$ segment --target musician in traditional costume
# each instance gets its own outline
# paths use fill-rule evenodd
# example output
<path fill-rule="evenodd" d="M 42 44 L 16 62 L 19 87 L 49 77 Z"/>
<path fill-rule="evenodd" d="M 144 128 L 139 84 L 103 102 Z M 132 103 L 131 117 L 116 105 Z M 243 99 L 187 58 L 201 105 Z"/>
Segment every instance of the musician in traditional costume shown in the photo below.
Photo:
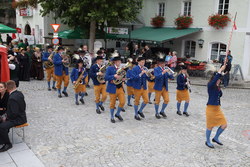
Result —
<path fill-rule="evenodd" d="M 52 46 L 48 46 L 47 48 L 47 52 L 43 52 L 42 57 L 42 61 L 44 61 L 44 65 L 46 72 L 46 76 L 48 87 L 48 91 L 51 91 L 51 79 L 53 79 L 52 85 L 52 89 L 56 90 L 55 84 L 56 82 L 56 77 L 54 75 L 54 70 L 53 59 L 53 55 L 50 54 L 53 54 L 53 48 Z"/>
<path fill-rule="evenodd" d="M 90 73 L 89 73 L 94 85 L 94 92 L 95 96 L 96 110 L 97 114 L 101 114 L 100 108 L 103 112 L 105 109 L 103 105 L 103 104 L 106 100 L 107 96 L 106 89 L 106 83 L 104 79 L 104 75 L 106 75 L 100 71 L 101 66 L 102 68 L 103 62 L 103 57 L 101 56 L 97 56 L 96 58 L 96 62 L 90 69 Z M 103 78 L 103 82 L 99 82 L 97 79 L 98 76 L 102 76 Z"/>
<path fill-rule="evenodd" d="M 79 105 L 78 96 L 80 96 L 80 101 L 83 105 L 85 103 L 83 99 L 86 91 L 86 86 L 85 79 L 87 75 L 86 69 L 83 66 L 83 62 L 80 58 L 77 62 L 77 64 L 76 68 L 73 69 L 70 76 L 72 82 L 74 86 L 75 96 L 75 104 L 78 105 Z"/>
<path fill-rule="evenodd" d="M 143 113 L 143 110 L 148 102 L 149 101 L 148 98 L 147 81 L 148 78 L 146 74 L 147 71 L 145 65 L 145 58 L 141 56 L 137 58 L 138 64 L 138 65 L 133 68 L 133 77 L 134 81 L 133 84 L 135 100 L 134 101 L 134 105 L 135 117 L 133 117 L 137 120 L 141 120 L 142 119 L 139 117 L 146 118 L 145 117 Z M 139 110 L 139 104 L 141 96 L 143 99 L 143 101 Z M 140 115 L 140 117 L 138 116 Z"/>
<path fill-rule="evenodd" d="M 217 126 L 219 126 L 219 129 L 218 127 L 215 137 L 211 140 L 214 142 L 218 144 L 219 145 L 224 145 L 220 142 L 219 137 L 226 128 L 227 126 L 227 122 L 223 113 L 220 107 L 221 103 L 220 104 L 220 99 L 222 96 L 222 92 L 220 88 L 220 84 L 222 79 L 222 73 L 225 69 L 226 68 L 226 64 L 224 64 L 219 70 L 216 74 L 216 71 L 210 80 L 207 85 L 208 95 L 209 96 L 206 109 L 206 128 L 207 126 L 206 133 L 206 140 L 205 144 L 210 148 L 214 148 L 213 144 L 210 141 L 210 136 L 213 128 Z"/>
<path fill-rule="evenodd" d="M 134 94 L 133 81 L 134 83 L 133 76 L 133 72 L 132 70 L 133 66 L 131 66 L 127 71 L 126 75 L 127 81 L 126 83 L 127 87 L 127 104 L 128 106 L 132 106 L 131 101 L 131 99 Z M 135 64 L 134 61 L 133 64 Z"/>
<path fill-rule="evenodd" d="M 114 57 L 113 56 L 112 60 L 114 63 L 114 65 L 107 68 L 105 76 L 105 80 L 108 81 L 107 87 L 106 91 L 109 93 L 110 99 L 110 106 L 111 122 L 114 123 L 115 123 L 115 121 L 114 116 L 117 118 L 121 121 L 123 121 L 123 119 L 120 114 L 125 104 L 125 95 L 122 83 L 115 85 L 114 82 L 115 80 L 120 79 L 121 76 L 118 75 L 117 72 L 121 67 L 120 68 L 121 62 L 121 58 L 118 56 Z M 115 115 L 114 114 L 115 106 L 117 97 L 119 102 L 119 103 L 117 111 Z"/>
<path fill-rule="evenodd" d="M 158 60 L 158 67 L 154 68 L 155 84 L 154 83 L 155 97 L 155 105 L 154 103 L 155 109 L 155 117 L 158 119 L 162 118 L 160 116 L 161 114 L 163 118 L 166 118 L 165 110 L 169 102 L 168 82 L 168 79 L 174 79 L 173 74 L 171 74 L 168 68 L 165 68 L 165 61 L 164 57 L 159 57 Z M 160 113 L 159 110 L 160 99 L 162 97 L 163 97 L 163 101 L 164 99 Z"/>
<path fill-rule="evenodd" d="M 177 89 L 176 93 L 177 107 L 177 113 L 178 115 L 182 115 L 181 110 L 180 112 L 181 102 L 184 101 L 185 101 L 183 114 L 187 116 L 188 117 L 189 115 L 187 111 L 189 105 L 190 97 L 188 87 L 189 83 L 188 82 L 188 77 L 189 77 L 187 72 L 187 68 L 184 64 L 181 68 L 180 74 L 177 77 Z"/>
<path fill-rule="evenodd" d="M 69 82 L 69 71 L 68 67 L 65 66 L 64 63 L 67 63 L 68 60 L 64 58 L 64 57 L 62 53 L 64 52 L 64 48 L 63 47 L 59 47 L 58 49 L 58 53 L 54 55 L 53 59 L 54 67 L 54 71 L 56 78 L 56 82 L 57 82 L 56 86 L 58 93 L 58 97 L 60 98 L 62 97 L 61 92 L 61 87 L 63 81 L 64 83 L 64 87 L 62 92 L 67 98 L 68 96 L 67 89 Z"/>

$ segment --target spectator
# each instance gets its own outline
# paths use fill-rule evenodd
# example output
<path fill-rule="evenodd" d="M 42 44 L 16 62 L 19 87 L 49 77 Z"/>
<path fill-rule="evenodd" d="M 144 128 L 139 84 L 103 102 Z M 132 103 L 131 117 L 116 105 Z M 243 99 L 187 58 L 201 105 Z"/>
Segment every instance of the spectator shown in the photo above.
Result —
<path fill-rule="evenodd" d="M 230 73 L 232 65 L 232 63 L 231 65 L 232 61 L 233 57 L 232 58 L 231 52 L 232 51 L 228 50 L 226 56 L 223 60 L 223 62 L 221 66 L 225 65 L 224 64 L 225 61 L 226 63 L 226 67 L 224 71 L 223 82 L 224 88 L 226 88 L 229 84 L 230 77 Z"/>
<path fill-rule="evenodd" d="M 89 74 L 90 68 L 92 64 L 92 59 L 94 56 L 95 55 L 91 55 L 88 50 L 88 46 L 87 45 L 83 45 L 82 50 L 85 51 L 85 59 L 86 57 L 88 64 L 87 62 L 86 70 L 88 74 L 86 86 L 87 88 L 91 87 L 89 85 L 89 81 L 90 79 Z"/>
<path fill-rule="evenodd" d="M 169 66 L 170 65 L 170 61 L 173 56 L 172 57 L 172 52 L 168 52 L 170 53 L 166 56 L 165 60 L 165 64 L 167 64 Z"/>
<path fill-rule="evenodd" d="M 34 79 L 41 80 L 44 78 L 44 74 L 42 60 L 42 54 L 40 50 L 41 49 L 37 47 L 34 49 L 35 51 L 32 56 L 32 62 L 30 70 L 30 76 L 34 78 Z"/>
<path fill-rule="evenodd" d="M 27 122 L 26 114 L 25 109 L 26 111 L 26 104 L 24 99 L 24 95 L 19 91 L 16 88 L 15 82 L 11 80 L 7 82 L 7 89 L 9 93 L 9 98 L 7 106 L 6 114 L 7 116 L 2 119 L 2 123 L 0 123 L 0 145 L 4 145 L 0 148 L 0 152 L 4 152 L 12 148 L 12 144 L 11 143 L 8 135 L 10 128 L 14 127 L 15 126 L 21 125 Z"/>
<path fill-rule="evenodd" d="M 27 48 L 29 45 L 28 40 L 29 39 L 25 38 L 25 42 L 24 42 Z"/>
<path fill-rule="evenodd" d="M 19 66 L 17 60 L 17 58 L 15 56 L 11 55 L 9 55 L 9 59 L 8 59 L 10 71 L 10 79 L 14 81 L 15 81 L 16 85 L 16 87 L 19 87 L 19 76 L 18 78 L 19 70 Z"/>
<path fill-rule="evenodd" d="M 7 91 L 6 83 L 2 82 L 0 82 L 0 120 L 1 118 L 6 112 L 8 99 L 9 97 L 9 93 Z"/>
<path fill-rule="evenodd" d="M 12 39 L 9 35 L 8 33 L 6 39 L 7 45 L 9 45 L 11 43 Z"/>
<path fill-rule="evenodd" d="M 26 52 L 24 48 L 22 48 L 21 47 L 20 52 L 17 57 L 17 59 L 19 63 L 20 70 L 19 71 L 19 80 L 22 81 L 28 81 L 31 79 L 29 78 L 30 74 L 29 76 L 30 71 L 29 70 L 30 64 L 28 55 L 24 52 Z"/>
<path fill-rule="evenodd" d="M 23 40 L 20 40 L 20 41 L 17 46 L 18 46 L 19 50 L 20 49 L 22 48 L 26 50 L 26 46 L 27 47 L 23 42 Z"/>
<path fill-rule="evenodd" d="M 123 55 L 123 62 L 127 62 L 127 60 L 130 56 L 130 51 L 128 46 L 126 46 L 125 49 L 125 51 Z"/>
<path fill-rule="evenodd" d="M 175 51 L 172 52 L 172 57 L 169 61 L 169 67 L 172 68 L 170 69 L 174 71 L 176 67 L 177 63 L 177 52 Z"/>

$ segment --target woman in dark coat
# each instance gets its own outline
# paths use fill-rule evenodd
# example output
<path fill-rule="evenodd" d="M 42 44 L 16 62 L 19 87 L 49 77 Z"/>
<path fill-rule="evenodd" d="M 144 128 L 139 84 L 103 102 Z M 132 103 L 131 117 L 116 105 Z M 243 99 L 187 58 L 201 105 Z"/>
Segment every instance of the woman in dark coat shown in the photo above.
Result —
<path fill-rule="evenodd" d="M 7 107 L 8 100 L 9 96 L 9 93 L 7 91 L 6 84 L 4 82 L 0 82 L 0 117 L 5 114 Z M 1 123 L 1 118 L 0 121 Z"/>
<path fill-rule="evenodd" d="M 35 52 L 33 54 L 31 58 L 32 59 L 32 63 L 30 71 L 31 73 L 31 77 L 35 78 L 33 79 L 42 80 L 44 78 L 44 74 L 42 60 L 42 55 L 40 51 L 40 48 L 35 48 Z"/>
<path fill-rule="evenodd" d="M 29 58 L 27 54 L 24 52 L 26 52 L 23 47 L 22 49 L 21 47 L 20 52 L 17 57 L 17 59 L 19 63 L 19 80 L 22 81 L 28 81 L 30 80 L 29 75 L 30 77 L 29 72 L 30 74 L 29 67 Z"/>

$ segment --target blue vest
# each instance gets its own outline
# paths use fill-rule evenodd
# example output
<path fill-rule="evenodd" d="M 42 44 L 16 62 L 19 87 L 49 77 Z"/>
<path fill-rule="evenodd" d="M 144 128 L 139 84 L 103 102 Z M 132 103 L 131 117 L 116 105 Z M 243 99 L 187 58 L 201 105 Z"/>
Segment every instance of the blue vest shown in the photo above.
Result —
<path fill-rule="evenodd" d="M 187 85 L 186 84 L 187 80 L 184 76 L 183 74 L 179 74 L 177 77 L 177 90 L 183 90 L 187 89 Z"/>
<path fill-rule="evenodd" d="M 161 67 L 158 67 L 154 68 L 155 83 L 154 88 L 154 89 L 160 91 L 161 91 L 164 86 L 167 91 L 168 91 L 168 79 L 174 79 L 173 75 L 169 75 L 168 73 L 162 74 L 163 71 Z"/>
<path fill-rule="evenodd" d="M 207 84 L 208 96 L 209 96 L 208 100 L 207 105 L 218 105 L 222 104 L 220 102 L 220 97 L 222 97 L 222 92 L 218 87 L 217 89 L 216 83 L 221 76 L 221 74 L 217 73 L 214 77 L 212 81 L 211 81 Z"/>
<path fill-rule="evenodd" d="M 78 68 L 74 68 L 71 73 L 70 77 L 72 82 L 76 81 L 78 79 L 79 75 L 79 69 Z M 85 68 L 83 68 L 81 69 L 84 70 L 85 69 L 85 71 L 83 75 L 82 84 L 85 84 L 85 78 L 87 77 L 87 73 Z"/>
<path fill-rule="evenodd" d="M 143 88 L 145 91 L 147 88 L 147 80 L 148 78 L 146 74 L 144 74 L 141 76 L 139 75 L 142 71 L 140 67 L 139 66 L 138 64 L 137 66 L 136 66 L 132 69 L 133 73 L 133 80 L 134 78 L 133 87 L 135 89 L 139 89 Z"/>
<path fill-rule="evenodd" d="M 133 87 L 133 71 L 130 69 L 129 69 L 126 74 L 126 77 L 128 80 L 126 84 L 128 86 Z"/>
<path fill-rule="evenodd" d="M 97 81 L 97 77 L 96 73 L 98 73 L 100 68 L 99 68 L 97 64 L 93 64 L 95 65 L 91 66 L 89 74 L 92 80 L 94 85 L 99 85 L 102 83 L 99 83 L 98 79 Z"/>
<path fill-rule="evenodd" d="M 113 82 L 113 80 L 115 80 L 114 74 L 115 75 L 117 70 L 116 70 L 115 66 L 109 66 L 106 71 L 105 78 L 106 81 L 108 81 L 106 92 L 113 94 L 117 93 L 116 92 L 116 86 Z"/>
<path fill-rule="evenodd" d="M 62 76 L 63 75 L 63 71 L 65 71 L 66 75 L 68 75 L 68 67 L 65 67 L 62 62 L 62 58 L 58 52 L 57 54 L 56 54 L 53 56 L 54 70 L 55 75 L 60 76 Z"/>

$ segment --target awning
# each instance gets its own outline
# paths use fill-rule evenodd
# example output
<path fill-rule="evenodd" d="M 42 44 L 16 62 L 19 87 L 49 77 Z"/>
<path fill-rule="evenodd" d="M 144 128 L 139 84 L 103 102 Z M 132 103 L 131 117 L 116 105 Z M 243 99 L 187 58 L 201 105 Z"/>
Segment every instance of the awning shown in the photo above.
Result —
<path fill-rule="evenodd" d="M 0 24 L 0 33 L 16 33 L 17 31 L 17 30 L 2 24 Z"/>
<path fill-rule="evenodd" d="M 198 32 L 202 31 L 202 29 L 200 28 L 195 28 L 181 29 L 181 30 L 174 28 L 160 28 L 148 27 L 144 27 L 135 30 L 131 32 L 131 36 L 130 39 L 134 40 L 149 41 L 162 42 L 171 40 L 182 37 L 188 35 Z M 117 38 L 124 39 L 129 39 L 129 35 L 127 34 L 125 35 L 118 35 Z"/>
<path fill-rule="evenodd" d="M 58 35 L 60 38 L 67 39 L 87 39 L 89 38 L 89 34 L 87 29 L 75 28 L 76 29 L 72 29 L 59 32 Z M 105 32 L 98 30 L 96 32 L 96 37 L 94 38 L 99 39 L 103 39 L 105 38 L 104 34 Z M 106 39 L 116 39 L 116 35 L 112 34 L 110 34 L 106 33 Z"/>

